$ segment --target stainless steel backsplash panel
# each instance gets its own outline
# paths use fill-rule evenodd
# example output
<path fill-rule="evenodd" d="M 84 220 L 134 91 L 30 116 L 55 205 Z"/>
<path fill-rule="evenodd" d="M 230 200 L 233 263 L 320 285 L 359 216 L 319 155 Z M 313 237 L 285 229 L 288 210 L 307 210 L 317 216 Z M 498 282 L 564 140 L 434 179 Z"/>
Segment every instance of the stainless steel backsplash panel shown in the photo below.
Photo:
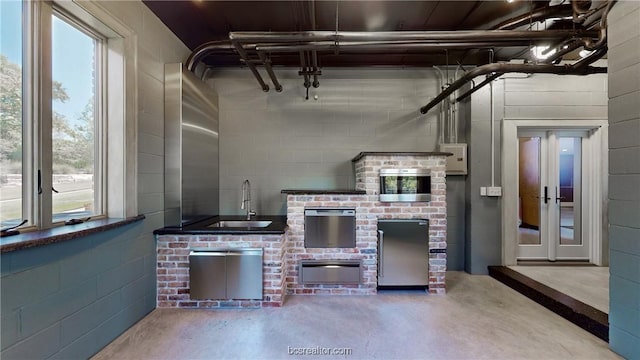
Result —
<path fill-rule="evenodd" d="M 165 226 L 177 226 L 201 217 L 219 214 L 219 133 L 218 96 L 211 88 L 191 73 L 181 63 L 165 64 Z"/>

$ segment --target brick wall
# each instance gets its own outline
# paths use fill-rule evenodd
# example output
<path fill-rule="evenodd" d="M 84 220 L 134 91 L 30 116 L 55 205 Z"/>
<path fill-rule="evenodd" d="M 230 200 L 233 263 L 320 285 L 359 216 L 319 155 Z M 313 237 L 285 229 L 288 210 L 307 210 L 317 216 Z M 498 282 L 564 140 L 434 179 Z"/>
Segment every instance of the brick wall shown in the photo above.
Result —
<path fill-rule="evenodd" d="M 287 195 L 287 220 L 289 228 L 289 246 L 287 250 L 286 278 L 287 294 L 306 295 L 322 294 L 343 295 L 367 295 L 376 293 L 377 279 L 377 218 L 373 204 L 373 196 L 365 195 Z M 304 248 L 304 209 L 310 207 L 356 208 L 356 248 Z M 330 285 L 300 284 L 298 270 L 300 260 L 362 260 L 362 283 L 357 285 Z"/>
<path fill-rule="evenodd" d="M 158 237 L 157 244 L 157 307 L 162 308 L 172 307 L 191 308 L 236 308 L 279 307 L 283 304 L 285 285 L 283 271 L 285 260 L 285 245 L 287 241 L 287 234 L 279 235 L 189 235 L 163 235 Z M 190 298 L 189 269 L 189 254 L 192 249 L 204 249 L 207 248 L 213 249 L 236 248 L 263 248 L 263 300 L 240 300 L 236 299 L 216 300 L 195 300 Z"/>
<path fill-rule="evenodd" d="M 445 162 L 445 156 L 393 156 L 389 155 L 381 156 L 366 156 L 359 160 L 355 164 L 356 190 L 365 190 L 372 200 L 370 213 L 381 219 L 429 219 L 429 245 L 430 253 L 424 255 L 429 257 L 429 292 L 436 294 L 445 293 L 446 253 L 431 253 L 432 249 L 446 249 L 447 225 Z M 381 168 L 426 168 L 431 170 L 431 202 L 377 202 L 380 187 L 379 173 Z"/>
<path fill-rule="evenodd" d="M 445 156 L 366 156 L 355 163 L 356 190 L 366 190 L 367 195 L 287 195 L 287 216 L 290 234 L 286 270 L 287 294 L 300 294 L 304 295 L 321 294 L 375 294 L 377 283 L 377 219 L 429 219 L 429 249 L 446 249 L 446 233 L 447 229 L 446 208 Z M 334 249 L 304 248 L 304 209 L 310 207 L 347 207 L 356 209 L 356 248 Z M 431 170 L 431 202 L 378 202 L 380 168 L 427 168 Z M 299 261 L 304 259 L 325 260 L 363 260 L 363 282 L 359 285 L 299 285 L 298 272 Z M 424 254 L 429 263 L 429 292 L 436 294 L 445 293 L 446 253 Z"/>

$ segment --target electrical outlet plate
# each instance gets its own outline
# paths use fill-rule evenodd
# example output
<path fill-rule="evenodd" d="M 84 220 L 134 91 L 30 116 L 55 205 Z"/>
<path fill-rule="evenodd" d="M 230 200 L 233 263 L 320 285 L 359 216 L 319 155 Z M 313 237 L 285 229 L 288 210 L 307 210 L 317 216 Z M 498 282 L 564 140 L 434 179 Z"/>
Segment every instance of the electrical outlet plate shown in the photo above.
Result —
<path fill-rule="evenodd" d="M 480 187 L 480 196 L 487 196 L 487 187 Z"/>
<path fill-rule="evenodd" d="M 502 189 L 503 188 L 494 186 L 492 187 L 487 187 L 487 196 L 499 197 L 502 196 Z"/>

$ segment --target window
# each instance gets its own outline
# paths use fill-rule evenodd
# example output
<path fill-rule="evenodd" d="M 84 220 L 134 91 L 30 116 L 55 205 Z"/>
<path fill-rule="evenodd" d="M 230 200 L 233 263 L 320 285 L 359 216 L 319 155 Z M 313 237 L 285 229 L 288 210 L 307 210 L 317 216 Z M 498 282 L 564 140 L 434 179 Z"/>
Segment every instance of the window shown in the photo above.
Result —
<path fill-rule="evenodd" d="M 99 131 L 102 127 L 101 99 L 103 38 L 95 35 L 77 23 L 55 12 L 52 16 L 52 112 L 51 134 L 52 144 L 52 214 L 53 222 L 74 217 L 78 218 L 102 214 L 101 163 L 102 150 Z"/>
<path fill-rule="evenodd" d="M 22 24 L 22 3 L 18 1 L 0 1 L 0 8 L 0 225 L 19 223 L 24 216 L 23 211 L 22 184 L 23 124 L 23 94 L 22 57 L 23 39 Z"/>
<path fill-rule="evenodd" d="M 0 53 L 2 84 L 0 122 L 0 227 L 16 226 L 24 220 L 23 228 L 44 229 L 63 224 L 68 219 L 135 216 L 134 186 L 135 182 L 135 154 L 130 137 L 135 135 L 135 115 L 130 102 L 125 101 L 127 92 L 135 93 L 135 70 L 126 74 L 135 56 L 135 36 L 95 3 L 16 1 L 0 1 L 2 35 Z M 119 32 L 106 25 L 103 18 L 119 27 Z"/>

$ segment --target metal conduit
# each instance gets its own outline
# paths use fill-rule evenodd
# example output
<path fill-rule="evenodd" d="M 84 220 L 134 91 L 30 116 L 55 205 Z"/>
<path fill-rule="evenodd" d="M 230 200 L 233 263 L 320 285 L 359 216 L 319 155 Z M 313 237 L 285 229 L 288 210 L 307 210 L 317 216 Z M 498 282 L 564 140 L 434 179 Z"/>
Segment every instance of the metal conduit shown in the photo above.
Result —
<path fill-rule="evenodd" d="M 491 63 L 476 68 L 464 74 L 461 78 L 457 80 L 430 102 L 426 105 L 420 108 L 420 113 L 425 114 L 432 108 L 475 77 L 486 74 L 499 72 L 504 73 L 543 73 L 563 75 L 584 75 L 600 73 L 606 73 L 608 68 L 585 66 L 580 68 L 576 68 L 572 65 L 530 64 Z"/>

